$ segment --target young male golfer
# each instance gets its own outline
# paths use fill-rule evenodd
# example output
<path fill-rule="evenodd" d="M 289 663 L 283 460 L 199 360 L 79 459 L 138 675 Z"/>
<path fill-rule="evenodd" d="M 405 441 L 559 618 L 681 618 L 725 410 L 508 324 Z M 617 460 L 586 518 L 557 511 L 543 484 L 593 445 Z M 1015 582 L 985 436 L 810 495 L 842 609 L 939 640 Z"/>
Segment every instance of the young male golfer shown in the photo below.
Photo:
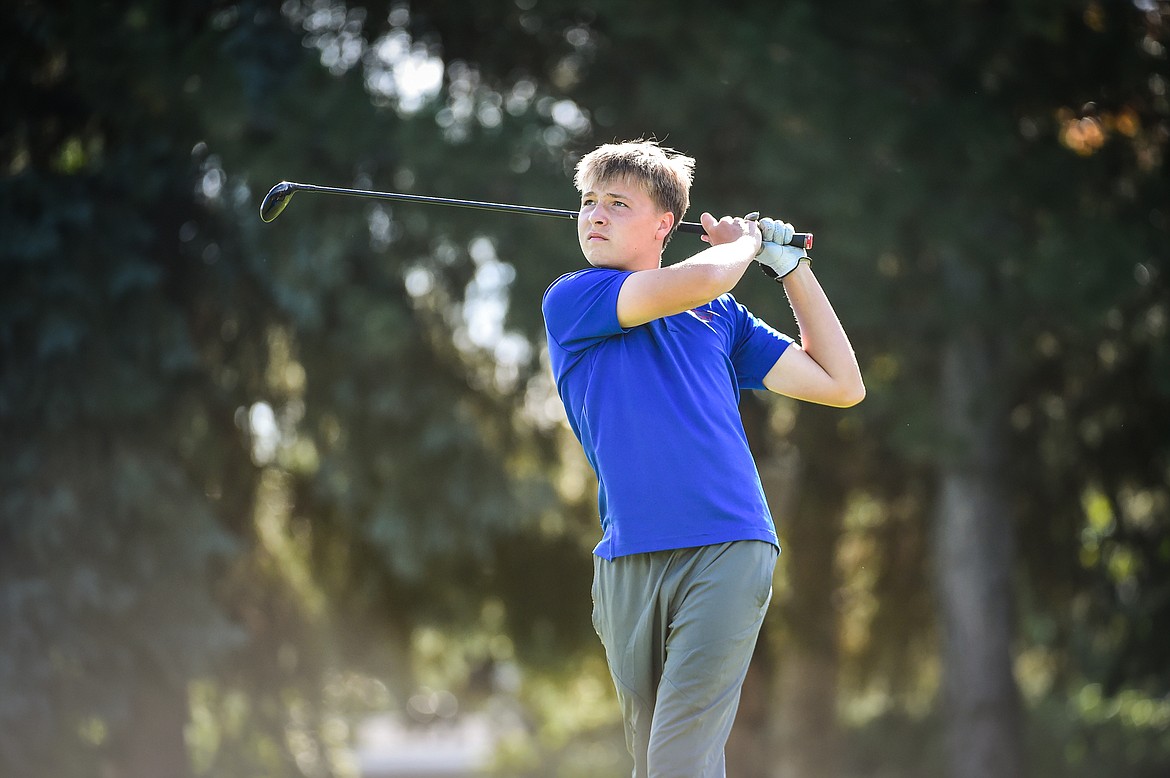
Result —
<path fill-rule="evenodd" d="M 679 263 L 661 267 L 662 249 L 688 207 L 694 160 L 648 141 L 602 145 L 579 161 L 575 183 L 582 195 L 577 237 L 590 267 L 559 277 L 546 291 L 543 305 L 552 369 L 571 426 L 597 476 L 602 537 L 594 552 L 593 622 L 604 646 L 622 711 L 636 778 L 713 778 L 725 776 L 724 747 L 734 719 L 742 685 L 768 603 L 778 549 L 776 533 L 737 408 L 741 389 L 764 389 L 815 403 L 846 407 L 861 401 L 865 390 L 852 348 L 802 249 L 783 245 L 794 230 L 780 221 L 701 216 L 710 247 Z M 771 267 L 780 277 L 799 327 L 799 345 L 753 316 L 729 294 L 753 261 Z"/>

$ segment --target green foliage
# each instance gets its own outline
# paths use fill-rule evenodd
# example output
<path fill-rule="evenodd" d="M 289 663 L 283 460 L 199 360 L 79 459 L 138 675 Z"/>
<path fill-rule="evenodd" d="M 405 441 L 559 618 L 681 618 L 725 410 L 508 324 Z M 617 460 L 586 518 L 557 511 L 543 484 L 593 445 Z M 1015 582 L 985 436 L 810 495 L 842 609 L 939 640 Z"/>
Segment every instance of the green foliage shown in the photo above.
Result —
<path fill-rule="evenodd" d="M 204 495 L 193 490 L 179 463 L 157 459 L 156 453 L 80 429 L 67 436 L 45 437 L 20 451 L 19 462 L 4 471 L 0 520 L 5 539 L 3 561 L 5 631 L 0 652 L 0 681 L 4 689 L 5 761 L 26 774 L 37 764 L 56 764 L 63 775 L 86 760 L 84 744 L 55 740 L 54 732 L 80 729 L 86 720 L 96 720 L 112 731 L 132 725 L 133 697 L 142 678 L 160 676 L 168 687 L 181 690 L 188 677 L 210 671 L 209 659 L 239 645 L 244 636 L 219 609 L 208 586 L 207 573 L 235 552 L 235 541 L 219 527 Z"/>
<path fill-rule="evenodd" d="M 174 763 L 207 774 L 338 772 L 322 692 L 333 672 L 365 672 L 409 692 L 415 635 L 438 629 L 477 657 L 484 608 L 503 611 L 490 627 L 523 665 L 552 673 L 598 650 L 587 621 L 588 550 L 596 533 L 592 486 L 547 415 L 539 298 L 549 281 L 580 263 L 568 222 L 303 195 L 272 225 L 255 218 L 262 193 L 282 179 L 561 207 L 576 202 L 568 174 L 578 153 L 613 138 L 653 135 L 699 158 L 693 213 L 771 211 L 817 233 L 816 266 L 860 352 L 870 392 L 866 404 L 842 416 L 768 403 L 748 424 L 765 449 L 798 448 L 824 508 L 844 511 L 844 544 L 870 567 L 841 586 L 876 603 L 854 622 L 866 639 L 843 654 L 846 695 L 882 685 L 898 700 L 921 694 L 934 642 L 927 541 L 936 463 L 951 451 L 935 401 L 938 345 L 954 330 L 974 324 L 995 341 L 1002 367 L 986 397 L 1011 445 L 1002 467 L 1021 537 L 1021 639 L 1048 670 L 1031 679 L 1041 741 L 1082 725 L 1078 739 L 1110 743 L 1100 762 L 1152 769 L 1165 760 L 1143 733 L 1048 708 L 1096 681 L 1106 700 L 1165 695 L 1170 566 L 1167 317 L 1166 18 L 1160 3 L 742 3 L 734 15 L 691 0 L 670 7 L 609 2 L 283 3 L 134 2 L 21 2 L 0 13 L 0 617 L 0 766 L 21 775 L 129 774 L 135 708 L 150 694 L 193 712 L 199 747 Z M 736 293 L 766 318 L 791 331 L 791 316 L 773 285 L 748 281 Z M 916 724 L 878 722 L 851 740 L 857 766 L 882 742 L 908 741 Z M 393 74 L 442 63 L 442 80 L 414 96 Z M 551 764 L 577 746 L 544 733 L 527 745 Z M 814 618 L 795 603 L 783 610 L 787 635 Z M 1068 774 L 1094 774 L 1090 756 L 1063 755 Z M 667 250 L 672 262 L 700 246 L 682 235 Z"/>
<path fill-rule="evenodd" d="M 325 73 L 292 19 L 260 4 L 147 3 L 116 11 L 103 5 L 28 3 L 6 10 L 0 225 L 0 428 L 3 440 L 0 587 L 7 629 L 0 657 L 4 730 L 0 762 L 20 774 L 84 775 L 95 762 L 117 775 L 131 772 L 149 731 L 133 725 L 147 696 L 185 710 L 191 683 L 200 680 L 192 711 L 224 711 L 223 727 L 203 725 L 196 768 L 221 773 L 285 771 L 293 765 L 283 733 L 295 709 L 319 711 L 324 673 L 337 662 L 378 662 L 370 670 L 408 684 L 412 669 L 373 651 L 360 624 L 374 620 L 376 640 L 405 643 L 415 622 L 456 622 L 496 590 L 518 590 L 499 561 L 540 571 L 541 548 L 507 542 L 554 503 L 537 461 L 542 443 L 514 419 L 535 359 L 521 360 L 500 384 L 486 346 L 452 344 L 465 289 L 477 276 L 471 249 L 489 222 L 398 212 L 382 237 L 371 237 L 370 222 L 391 212 L 304 198 L 278 226 L 260 225 L 248 182 L 295 178 L 346 183 L 354 175 L 417 180 L 436 191 L 467 193 L 451 163 L 490 187 L 482 196 L 523 201 L 506 178 L 509 164 L 551 164 L 528 96 L 516 102 L 506 121 L 529 115 L 528 141 L 468 128 L 466 141 L 450 151 L 431 132 L 441 106 L 425 106 L 416 122 L 372 105 L 359 72 Z M 536 600 L 541 607 L 514 620 L 547 658 L 581 629 L 565 626 L 559 602 Z M 433 297 L 415 299 L 404 290 L 409 269 L 430 274 Z M 167 771 L 188 771 L 183 753 L 168 753 Z M 273 429 L 256 426 L 269 408 Z M 311 740 L 321 727 L 300 722 Z"/>

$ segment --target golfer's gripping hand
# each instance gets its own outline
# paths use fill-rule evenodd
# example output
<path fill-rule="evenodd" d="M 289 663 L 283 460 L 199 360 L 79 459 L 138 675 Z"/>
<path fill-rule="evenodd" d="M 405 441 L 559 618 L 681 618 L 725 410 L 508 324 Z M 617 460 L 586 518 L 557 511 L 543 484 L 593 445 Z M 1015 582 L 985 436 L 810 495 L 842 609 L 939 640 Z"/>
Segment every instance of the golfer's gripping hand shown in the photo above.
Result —
<path fill-rule="evenodd" d="M 707 233 L 701 236 L 702 240 L 709 243 L 713 246 L 733 242 L 746 235 L 757 242 L 757 248 L 762 238 L 759 226 L 754 219 L 725 216 L 717 220 L 709 213 L 703 213 L 700 220 Z"/>
<path fill-rule="evenodd" d="M 801 247 L 787 245 L 796 231 L 791 224 L 765 217 L 759 220 L 762 242 L 760 252 L 756 257 L 756 261 L 774 271 L 778 278 L 782 278 L 792 271 L 798 266 L 800 259 L 807 257 L 806 251 Z"/>

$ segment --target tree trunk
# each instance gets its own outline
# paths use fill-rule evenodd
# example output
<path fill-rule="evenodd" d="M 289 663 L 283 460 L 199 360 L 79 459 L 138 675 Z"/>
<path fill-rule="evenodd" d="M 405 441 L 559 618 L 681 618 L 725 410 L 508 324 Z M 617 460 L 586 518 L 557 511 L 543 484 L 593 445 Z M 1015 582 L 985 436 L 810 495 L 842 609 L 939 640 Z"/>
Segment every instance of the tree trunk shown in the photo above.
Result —
<path fill-rule="evenodd" d="M 121 778 L 190 778 L 191 774 L 184 732 L 189 717 L 188 702 L 185 690 L 173 688 L 172 684 L 158 677 L 145 681 L 133 695 L 133 718 L 120 740 L 118 752 L 119 766 L 115 768 L 115 774 Z"/>
<path fill-rule="evenodd" d="M 837 677 L 837 659 L 835 654 L 821 654 L 802 647 L 790 647 L 784 655 L 777 682 L 779 709 L 776 722 L 778 750 L 770 778 L 833 778 L 839 774 L 840 766 L 838 756 L 840 749 L 836 710 Z"/>
<path fill-rule="evenodd" d="M 770 776 L 774 778 L 832 778 L 838 774 L 839 733 L 837 716 L 838 648 L 839 623 L 833 597 L 838 585 L 835 563 L 846 490 L 830 482 L 839 474 L 832 472 L 818 474 L 806 473 L 799 480 L 806 485 L 796 500 L 796 509 L 785 515 L 788 588 L 784 611 L 786 617 L 784 646 L 777 662 L 775 732 L 777 752 Z"/>
<path fill-rule="evenodd" d="M 943 658 L 943 687 L 947 732 L 947 758 L 951 778 L 1018 778 L 1024 774 L 1018 693 L 1012 670 L 1012 645 L 1014 629 L 1012 577 L 1014 558 L 1013 527 L 997 474 L 1004 460 L 999 416 L 996 412 L 993 355 L 990 339 L 973 327 L 967 327 L 951 337 L 943 349 L 941 372 L 942 417 L 946 434 L 942 463 L 935 544 Z"/>

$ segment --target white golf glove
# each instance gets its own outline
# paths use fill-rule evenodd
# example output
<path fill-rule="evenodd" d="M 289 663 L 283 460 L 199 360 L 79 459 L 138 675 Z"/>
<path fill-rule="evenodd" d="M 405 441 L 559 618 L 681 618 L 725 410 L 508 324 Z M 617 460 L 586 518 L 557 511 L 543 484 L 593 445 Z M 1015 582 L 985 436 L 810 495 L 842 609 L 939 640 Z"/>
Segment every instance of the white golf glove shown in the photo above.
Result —
<path fill-rule="evenodd" d="M 762 241 L 761 248 L 755 259 L 765 268 L 765 272 L 771 271 L 769 275 L 775 274 L 774 278 L 781 279 L 797 267 L 801 259 L 808 256 L 803 248 L 787 244 L 796 232 L 791 224 L 765 217 L 758 220 Z"/>

